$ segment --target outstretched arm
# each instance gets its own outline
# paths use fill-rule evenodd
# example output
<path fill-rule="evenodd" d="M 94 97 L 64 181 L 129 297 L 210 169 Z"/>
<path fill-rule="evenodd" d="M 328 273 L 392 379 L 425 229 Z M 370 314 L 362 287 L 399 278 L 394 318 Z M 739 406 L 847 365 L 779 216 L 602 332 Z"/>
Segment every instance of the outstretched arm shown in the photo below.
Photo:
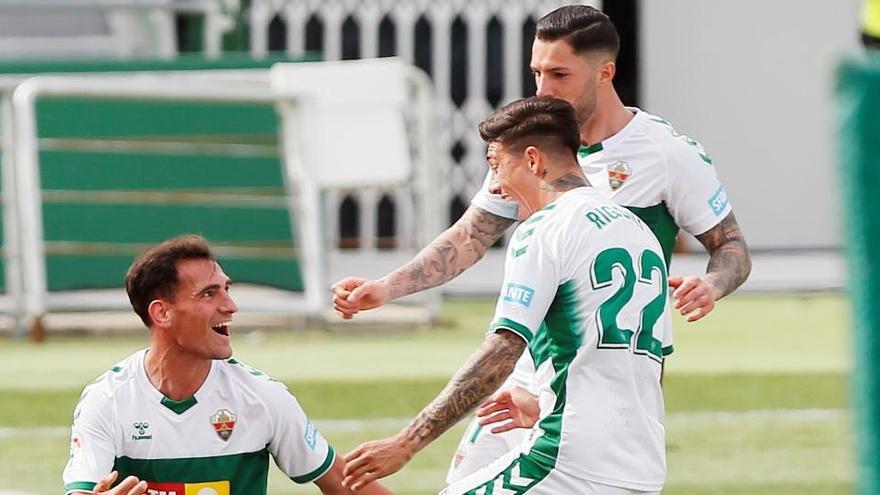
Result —
<path fill-rule="evenodd" d="M 314 482 L 319 488 L 324 495 L 391 495 L 391 492 L 377 482 L 364 485 L 363 488 L 355 492 L 342 486 L 344 463 L 341 457 L 337 457 L 328 472 Z"/>
<path fill-rule="evenodd" d="M 397 472 L 419 451 L 465 416 L 500 386 L 513 370 L 526 345 L 522 338 L 510 331 L 500 330 L 487 337 L 483 344 L 457 373 L 438 396 L 405 428 L 392 438 L 364 443 L 345 457 L 346 464 L 344 485 L 356 489 L 375 480 Z"/>
<path fill-rule="evenodd" d="M 684 277 L 669 278 L 669 283 L 675 290 L 673 294 L 675 308 L 690 321 L 696 321 L 712 311 L 716 301 L 732 292 L 746 280 L 751 270 L 751 259 L 745 239 L 732 211 L 718 225 L 696 237 L 706 248 L 710 255 L 706 274 L 702 276 L 693 275 Z"/>
<path fill-rule="evenodd" d="M 441 234 L 406 264 L 378 280 L 367 280 L 350 276 L 332 285 L 334 309 L 344 318 L 349 319 L 359 311 L 378 307 L 392 300 L 444 284 L 475 264 L 515 221 L 490 213 L 478 207 L 470 206 L 456 223 Z"/>

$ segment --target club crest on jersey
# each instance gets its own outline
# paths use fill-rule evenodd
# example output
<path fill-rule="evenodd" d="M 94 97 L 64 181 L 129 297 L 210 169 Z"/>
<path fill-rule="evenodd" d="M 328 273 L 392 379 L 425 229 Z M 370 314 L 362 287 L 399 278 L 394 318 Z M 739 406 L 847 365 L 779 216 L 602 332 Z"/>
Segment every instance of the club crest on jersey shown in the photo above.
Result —
<path fill-rule="evenodd" d="M 609 183 L 612 190 L 615 191 L 620 188 L 632 173 L 631 167 L 626 163 L 622 161 L 619 161 L 607 166 Z"/>
<path fill-rule="evenodd" d="M 211 422 L 215 430 L 215 431 L 222 440 L 227 441 L 233 432 L 237 418 L 237 417 L 234 413 L 227 409 L 219 409 L 211 418 Z"/>

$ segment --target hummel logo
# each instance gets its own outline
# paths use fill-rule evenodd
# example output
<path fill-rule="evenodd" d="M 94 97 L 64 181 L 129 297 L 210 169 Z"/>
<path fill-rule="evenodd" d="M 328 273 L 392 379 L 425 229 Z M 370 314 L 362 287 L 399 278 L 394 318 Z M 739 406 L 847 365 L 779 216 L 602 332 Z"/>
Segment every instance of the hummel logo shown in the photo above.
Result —
<path fill-rule="evenodd" d="M 150 426 L 148 422 L 136 422 L 132 424 L 134 428 L 137 432 L 137 434 L 132 434 L 132 441 L 141 440 L 148 440 L 152 439 L 152 435 L 146 433 Z"/>

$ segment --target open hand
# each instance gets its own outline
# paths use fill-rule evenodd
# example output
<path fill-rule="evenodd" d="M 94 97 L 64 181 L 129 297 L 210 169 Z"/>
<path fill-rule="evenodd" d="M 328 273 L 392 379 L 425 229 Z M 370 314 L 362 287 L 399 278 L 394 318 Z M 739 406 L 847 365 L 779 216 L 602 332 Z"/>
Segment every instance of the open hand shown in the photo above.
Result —
<path fill-rule="evenodd" d="M 524 388 L 516 386 L 511 388 L 500 390 L 484 401 L 475 412 L 480 425 L 486 425 L 502 423 L 491 430 L 492 433 L 500 433 L 519 428 L 530 428 L 537 422 L 540 411 L 537 397 Z"/>
<path fill-rule="evenodd" d="M 147 482 L 139 480 L 136 476 L 129 476 L 115 487 L 110 489 L 118 476 L 118 471 L 113 471 L 96 484 L 92 492 L 96 495 L 144 495 L 148 487 Z"/>
<path fill-rule="evenodd" d="M 669 286 L 674 289 L 673 296 L 674 302 L 673 307 L 679 310 L 682 316 L 686 317 L 688 322 L 693 322 L 699 320 L 713 310 L 717 299 L 716 290 L 703 276 L 692 275 L 681 277 L 673 277 L 668 279 Z"/>
<path fill-rule="evenodd" d="M 344 471 L 343 486 L 355 491 L 380 478 L 393 474 L 401 469 L 412 457 L 414 453 L 408 446 L 408 442 L 399 433 L 396 437 L 364 443 L 348 454 L 344 458 L 346 465 Z"/>

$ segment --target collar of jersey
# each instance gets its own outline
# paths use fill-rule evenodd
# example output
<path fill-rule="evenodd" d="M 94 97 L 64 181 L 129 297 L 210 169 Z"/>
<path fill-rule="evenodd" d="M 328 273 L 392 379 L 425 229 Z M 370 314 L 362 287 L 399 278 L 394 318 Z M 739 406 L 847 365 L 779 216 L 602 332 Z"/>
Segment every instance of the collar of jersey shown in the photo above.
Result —
<path fill-rule="evenodd" d="M 641 124 L 647 114 L 638 108 L 636 107 L 625 107 L 630 111 L 634 112 L 634 116 L 620 131 L 597 144 L 600 144 L 602 150 L 607 150 L 612 149 L 629 137 Z"/>
<path fill-rule="evenodd" d="M 199 401 L 199 397 L 204 398 L 210 391 L 213 387 L 218 360 L 213 360 L 210 371 L 204 382 L 194 394 L 190 397 L 179 401 L 168 398 L 157 389 L 153 385 L 148 379 L 145 368 L 145 355 L 149 349 L 145 349 L 140 352 L 137 361 L 138 370 L 137 377 L 139 385 L 151 402 L 159 404 L 166 410 L 177 415 L 181 415 L 192 409 Z"/>

